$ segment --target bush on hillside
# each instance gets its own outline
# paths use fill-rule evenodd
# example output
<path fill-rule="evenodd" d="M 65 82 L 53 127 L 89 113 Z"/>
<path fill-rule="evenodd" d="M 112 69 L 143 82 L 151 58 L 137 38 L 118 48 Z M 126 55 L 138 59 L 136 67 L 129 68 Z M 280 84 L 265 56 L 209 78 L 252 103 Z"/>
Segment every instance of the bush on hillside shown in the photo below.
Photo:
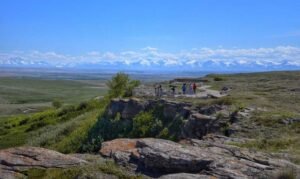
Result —
<path fill-rule="evenodd" d="M 163 126 L 162 121 L 154 117 L 151 112 L 141 112 L 133 118 L 133 125 L 132 130 L 130 135 L 133 137 L 153 137 L 159 134 L 162 129 Z"/>
<path fill-rule="evenodd" d="M 220 77 L 221 76 L 216 76 L 215 78 L 214 76 L 214 81 L 224 81 L 224 78 Z"/>
<path fill-rule="evenodd" d="M 62 107 L 63 104 L 60 100 L 56 99 L 52 101 L 52 106 L 57 109 L 61 107 Z"/>

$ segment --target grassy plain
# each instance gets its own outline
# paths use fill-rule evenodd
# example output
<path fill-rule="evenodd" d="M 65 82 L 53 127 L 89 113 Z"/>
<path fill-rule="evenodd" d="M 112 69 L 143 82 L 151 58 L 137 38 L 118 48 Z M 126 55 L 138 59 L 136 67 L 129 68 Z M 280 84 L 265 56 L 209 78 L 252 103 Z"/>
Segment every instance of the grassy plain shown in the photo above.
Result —
<path fill-rule="evenodd" d="M 104 80 L 57 80 L 34 78 L 10 77 L 0 77 L 0 118 L 17 114 L 24 114 L 36 112 L 49 108 L 52 104 L 53 99 L 59 100 L 66 105 L 70 104 L 74 104 L 94 98 L 98 96 L 103 96 L 107 90 Z"/>

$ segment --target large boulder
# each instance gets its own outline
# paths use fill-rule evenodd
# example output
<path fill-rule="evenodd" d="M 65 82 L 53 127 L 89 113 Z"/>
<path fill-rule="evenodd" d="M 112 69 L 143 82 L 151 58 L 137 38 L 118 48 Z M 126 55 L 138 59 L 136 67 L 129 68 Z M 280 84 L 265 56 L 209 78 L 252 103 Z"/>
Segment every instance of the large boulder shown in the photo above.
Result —
<path fill-rule="evenodd" d="M 86 161 L 72 156 L 62 154 L 58 152 L 42 148 L 32 147 L 16 147 L 18 148 L 13 148 L 2 150 L 0 150 L 0 178 L 7 178 L 5 179 L 20 177 L 25 177 L 21 172 L 31 168 L 64 168 L 81 165 L 86 163 Z"/>
<path fill-rule="evenodd" d="M 138 156 L 137 148 L 136 146 L 137 140 L 133 139 L 116 139 L 109 142 L 110 143 L 106 142 L 102 143 L 102 147 L 100 151 L 100 154 L 105 157 L 110 157 L 116 160 L 118 164 L 125 165 L 127 165 L 130 160 L 130 158 L 132 155 L 136 155 Z M 133 166 L 131 167 L 135 168 L 137 167 Z"/>
<path fill-rule="evenodd" d="M 145 169 L 150 170 L 157 171 L 163 173 L 192 172 L 198 172 L 205 169 L 209 164 L 213 162 L 212 158 L 194 147 L 187 148 L 182 145 L 175 143 L 171 141 L 158 139 L 144 139 L 137 141 L 137 145 L 139 156 L 140 154 L 139 160 Z"/>
<path fill-rule="evenodd" d="M 158 176 L 167 175 L 168 179 L 173 173 L 178 178 L 187 174 L 177 174 L 180 173 L 192 173 L 198 176 L 192 178 L 203 178 L 210 176 L 220 178 L 254 178 L 259 176 L 266 177 L 272 177 L 274 173 L 286 168 L 293 168 L 298 172 L 300 167 L 285 160 L 275 159 L 271 158 L 268 154 L 253 151 L 210 141 L 206 141 L 193 139 L 181 144 L 166 140 L 160 139 L 147 138 L 143 139 L 119 139 L 112 141 L 105 142 L 101 150 L 101 155 L 113 157 L 116 162 L 128 163 L 137 165 L 136 170 L 146 173 L 153 176 Z M 119 151 L 116 146 L 119 142 L 122 147 Z M 129 147 L 127 147 L 126 142 L 128 142 Z M 127 157 L 123 158 L 125 153 Z M 190 177 L 195 175 L 186 175 Z"/>
<path fill-rule="evenodd" d="M 137 140 L 133 139 L 124 139 L 120 138 L 122 139 L 117 139 L 113 140 L 108 143 L 106 142 L 102 143 L 102 149 L 101 147 L 100 153 L 102 156 L 111 157 L 114 153 L 119 152 L 125 152 L 129 153 L 135 151 L 136 149 L 136 144 Z"/>

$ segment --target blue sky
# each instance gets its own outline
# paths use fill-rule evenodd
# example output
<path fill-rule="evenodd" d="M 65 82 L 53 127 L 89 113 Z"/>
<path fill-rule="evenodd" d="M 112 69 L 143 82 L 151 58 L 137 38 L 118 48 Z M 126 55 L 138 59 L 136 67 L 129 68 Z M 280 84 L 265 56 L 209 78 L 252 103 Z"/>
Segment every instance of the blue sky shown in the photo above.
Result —
<path fill-rule="evenodd" d="M 172 54 L 176 54 L 194 49 L 209 48 L 213 50 L 220 49 L 250 49 L 286 47 L 294 47 L 299 51 L 300 43 L 300 0 L 294 0 L 165 0 L 71 0 L 0 0 L 0 52 L 7 54 L 19 52 L 26 53 L 51 53 L 61 55 L 65 58 L 95 53 L 121 53 L 131 51 L 139 51 L 146 47 L 152 47 Z"/>

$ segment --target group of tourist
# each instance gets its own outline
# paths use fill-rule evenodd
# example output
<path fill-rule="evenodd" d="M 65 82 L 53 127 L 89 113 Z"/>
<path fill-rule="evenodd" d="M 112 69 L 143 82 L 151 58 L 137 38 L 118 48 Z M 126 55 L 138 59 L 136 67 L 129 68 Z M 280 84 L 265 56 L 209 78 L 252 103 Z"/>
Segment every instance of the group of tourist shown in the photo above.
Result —
<path fill-rule="evenodd" d="M 187 85 L 188 84 L 184 83 L 181 88 L 182 92 L 183 95 L 188 94 L 193 95 L 191 94 L 196 94 L 197 87 L 196 83 L 191 83 Z M 161 97 L 163 95 L 163 91 L 162 86 L 161 84 L 155 84 L 154 89 L 155 87 L 155 96 L 157 97 Z M 174 95 L 175 95 L 176 86 L 172 85 L 170 85 L 171 91 L 173 96 Z"/>
<path fill-rule="evenodd" d="M 188 86 L 185 82 L 182 86 L 182 93 L 185 94 L 196 94 L 196 91 L 197 87 L 196 83 L 190 83 Z"/>

